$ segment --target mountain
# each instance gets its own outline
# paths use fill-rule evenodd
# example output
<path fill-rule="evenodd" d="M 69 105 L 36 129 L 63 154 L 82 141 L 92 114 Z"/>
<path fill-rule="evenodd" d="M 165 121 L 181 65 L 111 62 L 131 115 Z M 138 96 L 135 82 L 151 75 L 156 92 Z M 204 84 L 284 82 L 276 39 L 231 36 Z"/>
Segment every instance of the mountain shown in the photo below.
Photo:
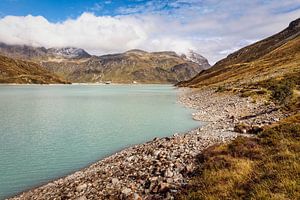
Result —
<path fill-rule="evenodd" d="M 145 83 L 173 83 L 190 79 L 201 71 L 210 67 L 208 60 L 195 52 L 191 52 L 187 55 L 179 55 L 172 51 L 154 52 L 148 52 L 137 49 L 130 50 L 123 53 L 98 56 L 92 56 L 82 49 L 74 48 L 70 47 L 66 48 L 52 48 L 48 49 L 41 47 L 32 47 L 24 45 L 8 45 L 0 42 L 0 53 L 15 58 L 19 58 L 33 61 L 38 63 L 47 69 L 71 82 L 105 82 L 110 81 L 118 83 L 130 83 L 134 82 Z"/>
<path fill-rule="evenodd" d="M 183 53 L 183 56 L 186 56 L 187 59 L 200 65 L 205 69 L 207 69 L 211 66 L 208 64 L 208 60 L 206 58 L 199 54 L 191 50 L 185 55 Z"/>
<path fill-rule="evenodd" d="M 34 47 L 26 45 L 9 45 L 4 43 L 0 43 L 0 52 L 4 55 L 15 58 L 19 59 L 40 60 L 51 58 L 72 59 L 76 59 L 87 58 L 92 57 L 85 50 L 77 48 L 72 47 L 58 48 L 51 48 L 47 49 L 43 47 Z"/>
<path fill-rule="evenodd" d="M 180 56 L 173 52 L 166 51 L 164 52 L 151 52 L 153 53 L 135 49 L 123 53 L 98 56 L 94 56 L 88 59 L 74 60 L 65 60 L 60 62 L 54 61 L 42 61 L 42 65 L 51 71 L 60 75 L 73 82 L 103 82 L 110 81 L 120 83 L 131 83 L 135 81 L 142 83 L 175 83 L 179 81 L 186 80 L 194 76 L 204 69 L 209 67 L 207 60 L 200 65 L 187 59 L 186 57 Z"/>
<path fill-rule="evenodd" d="M 70 59 L 75 59 L 88 58 L 92 56 L 89 54 L 84 50 L 79 48 L 70 47 L 66 47 L 64 48 L 51 48 L 47 50 L 47 52 L 50 56 L 63 58 Z"/>
<path fill-rule="evenodd" d="M 25 83 L 38 84 L 63 83 L 67 83 L 67 82 L 58 76 L 53 74 L 36 63 L 19 60 L 0 55 L 0 83 L 14 83 L 25 84 Z"/>
<path fill-rule="evenodd" d="M 190 80 L 179 83 L 178 86 L 199 87 L 210 85 L 215 85 L 241 83 L 247 83 L 265 80 L 271 77 L 278 77 L 285 74 L 300 72 L 300 18 L 290 23 L 288 27 L 282 31 L 272 36 L 248 46 L 245 47 L 231 54 L 226 58 L 218 62 L 212 67 L 206 70 L 202 71 L 196 76 Z"/>

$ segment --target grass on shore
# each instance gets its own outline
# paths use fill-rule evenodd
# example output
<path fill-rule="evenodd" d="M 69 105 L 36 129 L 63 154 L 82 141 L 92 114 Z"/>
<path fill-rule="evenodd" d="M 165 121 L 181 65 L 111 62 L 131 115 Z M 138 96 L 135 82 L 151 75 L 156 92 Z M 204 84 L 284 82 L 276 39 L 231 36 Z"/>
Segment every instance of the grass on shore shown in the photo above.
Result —
<path fill-rule="evenodd" d="M 243 87 L 243 89 L 237 91 L 241 97 L 247 97 L 251 96 L 253 100 L 260 98 L 262 98 L 268 101 L 271 101 L 277 104 L 281 108 L 290 112 L 296 112 L 300 110 L 300 71 L 292 73 L 279 77 L 273 78 L 260 82 L 248 85 Z M 230 91 L 230 87 L 226 89 Z M 215 91 L 219 91 L 218 89 Z"/>
<path fill-rule="evenodd" d="M 204 199 L 215 200 L 222 199 L 300 199 L 300 114 L 286 119 L 278 124 L 266 128 L 254 138 L 239 137 L 231 143 L 213 146 L 204 151 L 198 158 L 199 166 L 188 188 L 183 191 L 179 199 L 189 200 Z"/>

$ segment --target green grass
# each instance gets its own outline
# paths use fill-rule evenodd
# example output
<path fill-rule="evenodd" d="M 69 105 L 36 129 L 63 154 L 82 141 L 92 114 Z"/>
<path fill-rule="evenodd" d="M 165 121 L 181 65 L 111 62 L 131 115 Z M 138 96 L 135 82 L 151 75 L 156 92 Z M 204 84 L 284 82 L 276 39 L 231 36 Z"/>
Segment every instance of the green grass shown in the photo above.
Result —
<path fill-rule="evenodd" d="M 298 72 L 294 73 L 286 74 L 285 76 L 276 78 L 269 79 L 265 81 L 256 84 L 257 87 L 262 87 L 268 91 L 266 94 L 269 93 L 270 100 L 276 103 L 283 108 L 291 111 L 295 111 L 299 110 L 300 106 L 299 102 L 300 102 L 299 94 L 300 80 L 300 72 Z"/>
<path fill-rule="evenodd" d="M 230 143 L 226 144 L 213 146 L 204 151 L 198 158 L 199 164 L 196 174 L 192 179 L 191 183 L 178 199 L 208 199 L 212 200 L 217 199 L 300 199 L 300 115 L 296 115 L 286 120 L 281 122 L 275 126 L 269 127 L 259 133 L 256 138 L 239 137 Z"/>

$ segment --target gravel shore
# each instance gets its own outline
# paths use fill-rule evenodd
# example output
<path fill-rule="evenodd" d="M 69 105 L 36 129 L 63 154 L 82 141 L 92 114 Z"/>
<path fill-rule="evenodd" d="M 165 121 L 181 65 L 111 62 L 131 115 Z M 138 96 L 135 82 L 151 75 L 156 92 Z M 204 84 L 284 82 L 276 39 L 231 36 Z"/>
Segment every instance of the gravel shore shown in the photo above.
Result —
<path fill-rule="evenodd" d="M 258 127 L 278 121 L 285 116 L 282 112 L 276 109 L 275 105 L 260 101 L 254 102 L 250 97 L 244 98 L 226 92 L 218 93 L 211 89 L 201 90 L 179 89 L 183 91 L 178 100 L 189 107 L 196 109 L 193 118 L 207 123 L 199 128 L 195 129 L 183 134 L 175 134 L 171 137 L 160 138 L 156 138 L 146 143 L 134 146 L 117 153 L 67 177 L 59 179 L 48 184 L 23 193 L 18 196 L 10 199 L 20 200 L 27 199 L 75 199 L 79 200 L 94 199 L 173 199 L 181 188 L 187 185 L 191 174 L 196 166 L 196 157 L 201 151 L 209 146 L 223 142 L 229 141 L 240 135 L 248 136 L 249 127 Z M 245 124 L 242 128 L 237 129 L 236 124 Z"/>

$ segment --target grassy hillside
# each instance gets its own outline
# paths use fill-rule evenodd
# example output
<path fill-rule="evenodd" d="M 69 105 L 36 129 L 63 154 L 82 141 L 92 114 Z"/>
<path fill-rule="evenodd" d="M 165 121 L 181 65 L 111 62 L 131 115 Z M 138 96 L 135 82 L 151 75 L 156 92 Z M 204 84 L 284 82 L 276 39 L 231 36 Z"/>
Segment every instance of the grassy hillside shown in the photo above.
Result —
<path fill-rule="evenodd" d="M 136 49 L 131 50 L 123 53 L 98 56 L 92 56 L 82 49 L 69 47 L 63 48 L 53 48 L 47 49 L 43 47 L 35 47 L 23 45 L 10 45 L 0 42 L 0 53 L 6 56 L 18 59 L 30 60 L 39 64 L 56 74 L 63 77 L 71 82 L 104 82 L 111 81 L 117 83 L 131 83 L 135 81 L 141 83 L 175 83 L 187 80 L 198 74 L 201 70 L 209 68 L 210 66 L 207 59 L 196 53 L 191 51 L 186 55 L 178 55 L 174 52 L 169 51 L 159 52 L 148 52 Z"/>
<path fill-rule="evenodd" d="M 279 77 L 289 73 L 295 73 L 300 71 L 300 18 L 291 23 L 285 30 L 266 39 L 244 48 L 230 55 L 217 63 L 210 69 L 203 71 L 192 79 L 179 84 L 180 86 L 197 87 L 212 85 L 234 85 L 247 84 L 265 80 L 275 77 Z"/>
<path fill-rule="evenodd" d="M 183 57 L 178 55 L 174 52 L 155 52 L 151 53 L 139 50 L 132 50 L 121 54 L 114 54 L 101 56 L 97 57 L 95 56 L 89 59 L 73 60 L 65 60 L 60 62 L 56 60 L 43 61 L 41 64 L 51 71 L 60 75 L 73 82 L 103 82 L 110 81 L 120 83 L 131 83 L 134 81 L 141 83 L 174 83 L 192 78 L 202 70 L 210 66 L 205 58 L 202 65 L 190 61 Z"/>
<path fill-rule="evenodd" d="M 237 51 L 214 65 L 212 68 L 202 72 L 191 80 L 179 84 L 178 85 L 199 88 L 212 87 L 216 88 L 216 92 L 224 92 L 239 94 L 242 98 L 251 96 L 253 101 L 264 98 L 266 104 L 272 102 L 283 112 L 292 116 L 274 124 L 263 127 L 263 131 L 251 137 L 239 137 L 229 144 L 216 145 L 211 147 L 198 156 L 198 168 L 195 172 L 190 184 L 177 199 L 208 199 L 212 200 L 225 199 L 300 199 L 300 84 L 300 18 L 289 24 L 288 28 L 273 36 Z"/>
<path fill-rule="evenodd" d="M 41 66 L 37 64 L 32 62 L 28 62 L 10 58 L 3 56 L 0 55 L 0 83 L 15 83 L 24 84 L 28 83 L 35 84 L 39 84 L 60 83 L 67 83 L 67 82 L 58 76 L 41 67 Z"/>
<path fill-rule="evenodd" d="M 225 199 L 300 199 L 300 115 L 295 115 L 275 125 L 266 128 L 254 138 L 239 137 L 231 143 L 227 144 L 213 146 L 206 150 L 198 157 L 199 165 L 196 176 L 192 179 L 192 183 L 189 188 L 185 190 L 179 199 L 208 199 L 212 200 Z"/>

